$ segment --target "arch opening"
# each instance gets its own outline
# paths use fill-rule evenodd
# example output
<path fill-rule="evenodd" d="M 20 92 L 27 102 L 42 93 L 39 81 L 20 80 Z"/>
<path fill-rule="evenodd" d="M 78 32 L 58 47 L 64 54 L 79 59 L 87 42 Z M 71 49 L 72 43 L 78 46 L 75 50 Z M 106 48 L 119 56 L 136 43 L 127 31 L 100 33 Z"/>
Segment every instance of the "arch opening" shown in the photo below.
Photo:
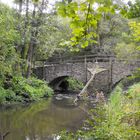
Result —
<path fill-rule="evenodd" d="M 128 75 L 122 78 L 118 81 L 112 86 L 112 90 L 113 90 L 120 84 L 122 84 L 122 87 L 124 91 L 126 90 L 135 83 L 136 83 L 140 82 L 140 77 L 132 77 L 132 75 Z"/>
<path fill-rule="evenodd" d="M 58 77 L 51 81 L 49 84 L 54 90 L 55 92 L 59 91 L 57 92 L 64 92 L 68 91 L 69 87 L 69 82 L 68 84 L 67 78 L 70 76 L 60 76 L 62 77 Z"/>
<path fill-rule="evenodd" d="M 79 92 L 79 89 L 80 91 L 83 87 L 83 83 L 75 78 L 70 76 L 60 76 L 62 77 L 58 77 L 51 81 L 49 84 L 54 90 L 57 94 L 58 91 L 58 93 L 62 92 L 61 93 L 65 92 L 63 93 L 75 93 Z"/>

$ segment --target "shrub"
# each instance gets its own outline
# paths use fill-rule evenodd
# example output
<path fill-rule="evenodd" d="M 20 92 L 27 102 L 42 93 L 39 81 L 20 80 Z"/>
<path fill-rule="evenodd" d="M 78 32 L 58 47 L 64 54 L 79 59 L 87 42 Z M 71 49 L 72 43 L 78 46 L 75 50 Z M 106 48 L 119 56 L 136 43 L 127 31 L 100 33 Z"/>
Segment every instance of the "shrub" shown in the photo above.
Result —
<path fill-rule="evenodd" d="M 16 94 L 19 95 L 27 94 L 31 100 L 37 100 L 45 96 L 51 96 L 53 94 L 53 90 L 49 87 L 48 86 L 46 82 L 35 78 L 33 77 L 27 79 L 22 77 L 21 77 L 17 76 L 19 77 L 14 77 L 12 83 L 13 85 L 12 86 L 13 92 L 14 90 Z"/>
<path fill-rule="evenodd" d="M 48 86 L 46 82 L 35 78 L 34 77 L 27 79 L 23 77 L 19 76 L 14 76 L 16 77 L 12 77 L 10 83 L 11 83 L 9 87 L 6 89 L 2 86 L 4 85 L 0 85 L 0 104 L 4 104 L 18 102 L 22 102 L 33 101 L 41 99 L 41 98 L 46 96 L 47 97 L 52 95 L 53 94 L 53 90 L 49 87 Z"/>
<path fill-rule="evenodd" d="M 134 85 L 130 87 L 127 94 L 122 94 L 123 92 L 121 88 L 117 87 L 114 92 L 110 95 L 108 102 L 103 105 L 101 104 L 97 105 L 96 109 L 92 109 L 91 112 L 91 119 L 87 120 L 88 124 L 89 125 L 91 129 L 88 131 L 78 131 L 74 136 L 73 140 L 79 139 L 77 137 L 81 138 L 83 140 L 91 139 L 92 140 L 139 140 L 140 138 L 140 91 L 140 83 Z M 65 133 L 61 133 L 63 134 L 61 138 L 63 140 L 65 140 L 65 136 L 69 134 Z M 71 133 L 70 136 L 72 135 Z"/>
<path fill-rule="evenodd" d="M 16 96 L 15 92 L 10 89 L 5 89 L 2 87 L 0 87 L 0 104 L 6 104 L 12 102 L 18 102 L 22 100 L 20 96 Z"/>
<path fill-rule="evenodd" d="M 7 100 L 5 98 L 6 92 L 4 88 L 0 86 L 0 104 L 2 104 Z"/>
<path fill-rule="evenodd" d="M 84 87 L 83 83 L 76 79 L 71 77 L 65 79 L 68 81 L 70 91 L 71 90 L 79 90 L 83 88 Z"/>

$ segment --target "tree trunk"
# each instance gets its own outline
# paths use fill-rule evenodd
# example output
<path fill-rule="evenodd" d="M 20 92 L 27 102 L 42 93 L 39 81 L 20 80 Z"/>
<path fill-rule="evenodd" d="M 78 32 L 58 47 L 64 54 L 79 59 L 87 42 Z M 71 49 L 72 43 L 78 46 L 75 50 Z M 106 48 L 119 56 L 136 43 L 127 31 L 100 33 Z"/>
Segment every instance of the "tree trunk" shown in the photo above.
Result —
<path fill-rule="evenodd" d="M 25 5 L 26 6 L 25 13 L 24 22 L 24 26 L 22 30 L 21 28 L 21 24 L 20 27 L 19 31 L 20 29 L 20 34 L 22 39 L 21 42 L 22 42 L 20 46 L 19 47 L 20 50 L 19 51 L 21 57 L 24 61 L 26 59 L 27 53 L 29 51 L 27 51 L 29 47 L 27 46 L 29 46 L 27 42 L 27 29 L 29 25 L 29 0 L 24 1 L 26 2 Z M 19 16 L 20 14 L 19 21 L 20 23 L 20 17 L 21 17 L 23 17 L 22 14 L 22 10 L 23 0 L 20 0 L 19 7 Z M 21 64 L 20 68 L 21 66 L 22 75 L 25 76 L 26 70 L 26 64 Z"/>
<path fill-rule="evenodd" d="M 26 76 L 27 78 L 30 77 L 32 70 L 31 71 L 32 67 L 33 60 L 34 50 L 36 46 L 36 42 L 38 33 L 38 26 L 39 28 L 42 23 L 43 13 L 43 12 L 45 8 L 45 0 L 42 0 L 40 8 L 38 7 L 39 8 L 38 19 L 36 16 L 36 6 L 34 3 L 34 8 L 32 16 L 32 20 L 31 24 L 32 22 L 31 29 L 31 36 L 30 43 L 27 56 L 27 66 L 28 64 L 27 69 Z"/>
<path fill-rule="evenodd" d="M 26 61 L 27 66 L 27 70 L 26 75 L 27 78 L 30 77 L 31 73 L 32 64 L 33 52 L 36 41 L 35 43 L 35 36 L 36 38 L 34 29 L 35 25 L 34 26 L 35 22 L 34 24 L 35 20 L 36 12 L 36 7 L 34 4 L 34 9 L 32 15 L 32 19 L 31 24 L 32 22 L 31 27 L 31 36 L 29 46 L 27 57 L 27 63 Z"/>

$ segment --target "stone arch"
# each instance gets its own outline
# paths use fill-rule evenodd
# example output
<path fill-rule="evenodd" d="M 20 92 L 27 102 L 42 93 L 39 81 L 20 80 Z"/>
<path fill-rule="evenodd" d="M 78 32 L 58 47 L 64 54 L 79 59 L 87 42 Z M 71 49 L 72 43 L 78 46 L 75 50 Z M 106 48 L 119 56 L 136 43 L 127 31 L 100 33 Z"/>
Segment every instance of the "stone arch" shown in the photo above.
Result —
<path fill-rule="evenodd" d="M 66 76 L 60 76 L 55 78 L 49 82 L 49 86 L 51 86 L 54 90 L 55 91 L 56 91 L 66 92 L 64 91 L 75 92 L 71 90 L 73 89 L 70 89 L 69 82 L 68 84 L 67 78 L 73 78 L 78 81 L 81 81 L 83 84 L 83 81 L 79 80 L 80 79 L 73 77 L 75 76 L 64 75 Z"/>
<path fill-rule="evenodd" d="M 112 89 L 113 89 L 120 83 L 127 77 L 131 76 L 132 75 L 128 75 L 124 77 L 119 79 L 119 80 L 114 83 L 113 82 Z"/>
<path fill-rule="evenodd" d="M 122 81 L 123 85 L 123 90 L 127 90 L 129 86 L 133 85 L 135 83 L 140 82 L 140 77 L 133 78 L 131 79 L 127 79 L 132 76 L 131 74 L 126 76 L 125 76 L 118 81 L 112 86 L 112 90 L 116 89 L 114 88 L 118 86 L 116 85 L 119 85 Z"/>

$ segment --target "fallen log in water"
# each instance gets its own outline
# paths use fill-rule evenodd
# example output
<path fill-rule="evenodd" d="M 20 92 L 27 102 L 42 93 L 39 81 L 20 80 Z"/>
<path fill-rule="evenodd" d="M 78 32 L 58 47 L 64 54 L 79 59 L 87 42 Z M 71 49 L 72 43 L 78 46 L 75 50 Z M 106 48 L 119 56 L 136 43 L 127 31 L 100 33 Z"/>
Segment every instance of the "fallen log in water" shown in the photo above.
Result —
<path fill-rule="evenodd" d="M 6 137 L 6 136 L 10 134 L 9 130 L 8 132 L 7 132 L 3 134 L 0 132 L 0 140 L 4 140 Z"/>
<path fill-rule="evenodd" d="M 87 70 L 93 75 L 91 77 L 84 87 L 81 91 L 77 96 L 74 101 L 75 104 L 83 94 L 87 92 L 86 91 L 88 87 L 93 80 L 96 74 L 97 74 L 106 70 L 107 69 L 100 68 L 99 65 L 96 65 L 95 69 L 94 67 L 91 69 L 87 68 Z"/>

